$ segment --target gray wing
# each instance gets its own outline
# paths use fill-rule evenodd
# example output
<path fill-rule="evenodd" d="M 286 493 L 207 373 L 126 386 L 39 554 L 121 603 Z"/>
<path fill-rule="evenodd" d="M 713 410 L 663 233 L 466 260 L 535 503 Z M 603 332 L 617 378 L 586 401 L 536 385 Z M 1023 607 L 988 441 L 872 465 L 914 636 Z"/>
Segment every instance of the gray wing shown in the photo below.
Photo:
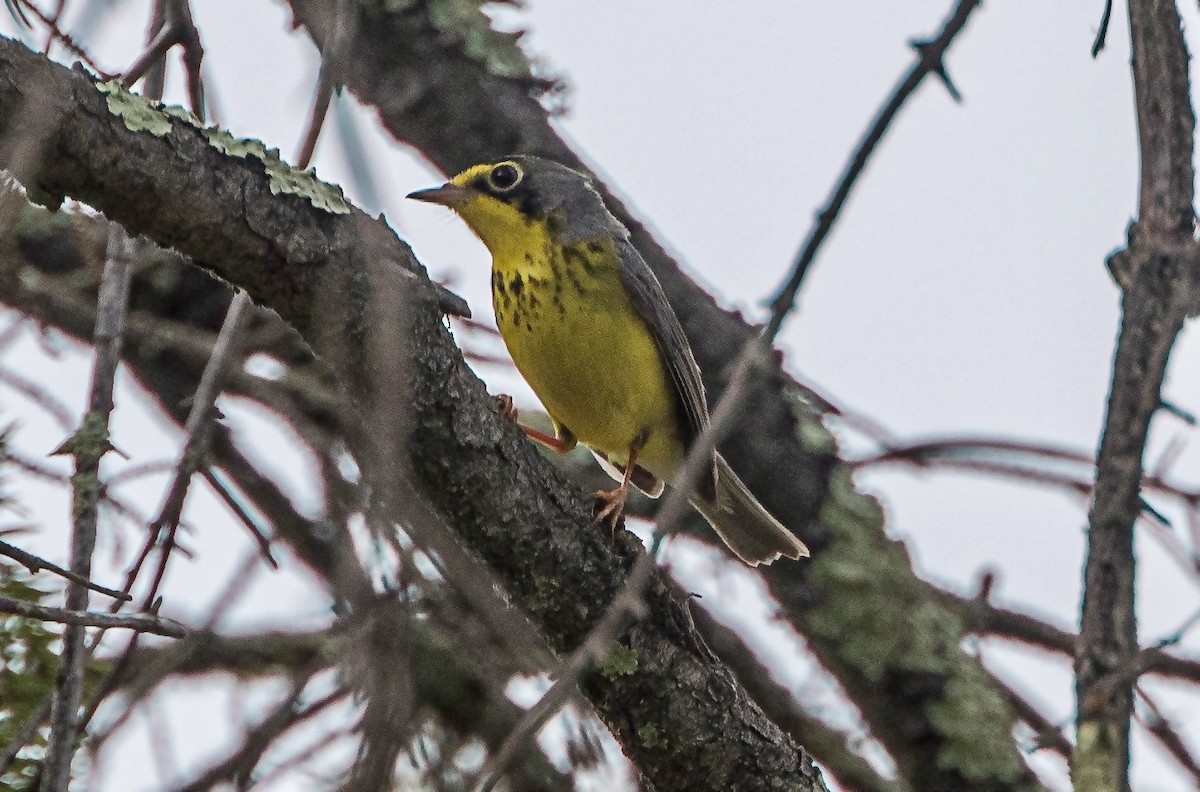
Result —
<path fill-rule="evenodd" d="M 621 260 L 620 278 L 640 315 L 645 321 L 669 371 L 683 420 L 684 447 L 689 449 L 696 438 L 709 422 L 705 393 L 700 372 L 678 319 L 666 299 L 661 286 L 653 272 L 628 240 L 622 239 L 617 242 L 617 250 Z M 699 494 L 711 499 L 715 495 L 715 456 L 714 452 L 713 474 L 702 479 L 698 487 Z"/>

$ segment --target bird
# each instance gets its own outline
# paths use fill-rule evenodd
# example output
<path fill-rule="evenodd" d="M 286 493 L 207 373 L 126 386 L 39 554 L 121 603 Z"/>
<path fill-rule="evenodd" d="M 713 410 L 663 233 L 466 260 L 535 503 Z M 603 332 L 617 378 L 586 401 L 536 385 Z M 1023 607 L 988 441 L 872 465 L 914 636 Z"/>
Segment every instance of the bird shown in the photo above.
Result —
<path fill-rule="evenodd" d="M 414 192 L 407 197 L 453 209 L 492 254 L 491 291 L 497 326 L 515 365 L 551 417 L 553 436 L 516 422 L 532 440 L 563 454 L 583 443 L 619 484 L 614 490 L 597 492 L 597 521 L 609 519 L 614 528 L 624 509 L 631 485 L 651 497 L 659 497 L 710 420 L 704 386 L 687 338 L 653 271 L 633 245 L 627 228 L 611 213 L 589 177 L 556 161 L 528 155 L 512 155 L 468 167 L 443 185 Z M 731 551 L 750 566 L 809 556 L 807 546 L 763 507 L 716 450 L 689 499 Z M 505 416 L 517 421 L 510 397 L 498 397 Z"/>

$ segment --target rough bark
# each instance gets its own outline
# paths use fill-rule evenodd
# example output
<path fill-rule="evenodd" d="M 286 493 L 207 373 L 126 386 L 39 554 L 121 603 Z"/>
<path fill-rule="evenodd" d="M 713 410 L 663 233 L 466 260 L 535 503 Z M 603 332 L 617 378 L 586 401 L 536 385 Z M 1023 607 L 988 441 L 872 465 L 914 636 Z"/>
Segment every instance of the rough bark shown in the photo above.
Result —
<path fill-rule="evenodd" d="M 1139 673 L 1135 601 L 1134 527 L 1143 509 L 1140 494 L 1144 453 L 1151 421 L 1161 402 L 1161 390 L 1172 348 L 1194 301 L 1200 255 L 1195 242 L 1193 144 L 1195 122 L 1190 100 L 1187 53 L 1176 3 L 1166 0 L 1131 0 L 1129 8 L 1141 170 L 1138 219 L 1129 229 L 1128 247 L 1111 258 L 1108 266 L 1122 290 L 1122 320 L 1114 359 L 1107 413 L 1099 450 L 1094 494 L 1089 512 L 1089 530 L 1080 637 L 1076 650 L 1077 740 L 1072 759 L 1073 783 L 1080 792 L 1126 792 L 1129 788 L 1129 739 L 1134 687 Z"/>
<path fill-rule="evenodd" d="M 234 156 L 245 149 L 236 141 L 214 140 L 187 122 L 99 91 L 90 78 L 54 64 L 5 39 L 0 42 L 0 137 L 26 125 L 31 98 L 48 121 L 37 129 L 44 155 L 23 182 L 48 201 L 69 195 L 97 207 L 131 231 L 177 249 L 213 275 L 246 289 L 257 302 L 278 312 L 330 363 L 360 416 L 392 416 L 407 441 L 397 462 L 439 518 L 486 561 L 559 651 L 576 647 L 616 592 L 635 554 L 625 546 L 613 551 L 608 536 L 586 529 L 592 517 L 587 497 L 564 482 L 501 416 L 452 343 L 441 318 L 455 302 L 432 285 L 404 245 L 382 224 L 341 203 L 339 197 L 259 155 Z M 582 687 L 640 770 L 662 789 L 824 789 L 807 755 L 766 718 L 698 637 L 685 606 L 658 585 L 646 594 L 647 615 L 624 635 L 619 659 L 584 680 Z M 406 388 L 389 405 L 380 403 L 372 385 L 382 376 L 374 349 L 398 337 L 408 339 L 407 349 L 390 349 L 401 357 Z M 387 426 L 349 426 L 351 442 L 365 459 L 375 456 L 374 437 Z"/>

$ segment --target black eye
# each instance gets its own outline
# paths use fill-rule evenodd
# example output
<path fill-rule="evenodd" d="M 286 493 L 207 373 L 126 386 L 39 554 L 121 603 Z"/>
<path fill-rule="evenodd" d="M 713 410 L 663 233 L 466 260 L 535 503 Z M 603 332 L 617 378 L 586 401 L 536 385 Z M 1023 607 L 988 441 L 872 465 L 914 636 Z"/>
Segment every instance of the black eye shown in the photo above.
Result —
<path fill-rule="evenodd" d="M 505 162 L 494 167 L 487 176 L 488 185 L 496 192 L 506 192 L 517 186 L 523 177 L 523 171 L 514 163 Z"/>

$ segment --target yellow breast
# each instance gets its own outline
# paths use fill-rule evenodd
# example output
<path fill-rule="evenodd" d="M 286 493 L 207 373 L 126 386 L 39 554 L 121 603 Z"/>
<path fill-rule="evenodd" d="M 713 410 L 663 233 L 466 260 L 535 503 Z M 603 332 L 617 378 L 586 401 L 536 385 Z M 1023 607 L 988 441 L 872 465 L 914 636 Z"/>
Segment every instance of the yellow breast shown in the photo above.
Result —
<path fill-rule="evenodd" d="M 588 446 L 608 456 L 617 465 L 626 462 L 630 445 L 644 437 L 645 445 L 639 453 L 638 463 L 660 478 L 671 478 L 683 456 L 674 390 L 657 346 L 619 279 L 620 261 L 610 240 L 564 246 L 555 244 L 546 231 L 535 226 L 493 249 L 492 294 L 498 327 L 517 367 L 554 420 Z"/>

